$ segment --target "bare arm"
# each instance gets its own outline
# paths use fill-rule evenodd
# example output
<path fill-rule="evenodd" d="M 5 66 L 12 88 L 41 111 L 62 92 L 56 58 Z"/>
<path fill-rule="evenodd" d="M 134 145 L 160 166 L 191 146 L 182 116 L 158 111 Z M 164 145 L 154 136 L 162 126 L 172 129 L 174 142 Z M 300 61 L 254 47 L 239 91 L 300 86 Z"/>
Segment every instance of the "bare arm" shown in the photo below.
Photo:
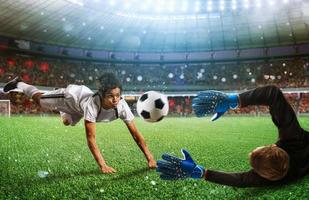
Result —
<path fill-rule="evenodd" d="M 136 127 L 134 122 L 133 121 L 126 123 L 126 124 L 132 136 L 136 143 L 144 154 L 148 162 L 148 167 L 152 169 L 156 168 L 157 167 L 156 162 L 153 157 L 146 144 L 143 137 L 142 136 L 138 131 Z"/>
<path fill-rule="evenodd" d="M 111 167 L 107 166 L 105 161 L 96 143 L 96 124 L 93 122 L 92 122 L 85 120 L 85 125 L 87 141 L 88 146 L 91 152 L 100 168 L 103 173 L 112 173 L 117 171 Z"/>

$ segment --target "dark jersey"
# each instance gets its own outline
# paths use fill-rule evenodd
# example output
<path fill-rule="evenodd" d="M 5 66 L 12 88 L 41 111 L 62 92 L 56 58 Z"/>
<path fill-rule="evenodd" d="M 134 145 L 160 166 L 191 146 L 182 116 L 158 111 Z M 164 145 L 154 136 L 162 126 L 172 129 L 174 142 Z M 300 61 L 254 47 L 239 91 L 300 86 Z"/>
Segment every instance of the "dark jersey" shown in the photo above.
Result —
<path fill-rule="evenodd" d="M 252 105 L 264 105 L 269 106 L 271 116 L 274 123 L 277 126 L 279 135 L 276 145 L 286 151 L 290 158 L 290 166 L 287 174 L 283 179 L 276 181 L 271 181 L 259 176 L 252 168 L 250 171 L 237 173 L 228 173 L 211 170 L 207 171 L 206 180 L 217 183 L 231 186 L 244 187 L 253 187 L 284 184 L 300 178 L 309 173 L 309 133 L 300 127 L 295 112 L 284 97 L 280 89 L 274 86 L 265 86 L 249 91 L 240 94 L 239 97 L 241 107 Z"/>

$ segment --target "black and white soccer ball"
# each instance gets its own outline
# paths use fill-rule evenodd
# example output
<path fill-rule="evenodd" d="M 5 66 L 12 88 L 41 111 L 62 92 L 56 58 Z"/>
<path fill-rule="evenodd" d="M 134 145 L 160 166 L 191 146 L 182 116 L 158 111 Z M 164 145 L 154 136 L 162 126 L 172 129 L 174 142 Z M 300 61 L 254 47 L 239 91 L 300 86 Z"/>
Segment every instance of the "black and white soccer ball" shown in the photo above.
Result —
<path fill-rule="evenodd" d="M 143 93 L 139 98 L 137 102 L 137 112 L 139 116 L 148 122 L 157 122 L 161 120 L 168 114 L 169 106 L 167 97 L 165 95 L 155 91 L 150 91 Z"/>

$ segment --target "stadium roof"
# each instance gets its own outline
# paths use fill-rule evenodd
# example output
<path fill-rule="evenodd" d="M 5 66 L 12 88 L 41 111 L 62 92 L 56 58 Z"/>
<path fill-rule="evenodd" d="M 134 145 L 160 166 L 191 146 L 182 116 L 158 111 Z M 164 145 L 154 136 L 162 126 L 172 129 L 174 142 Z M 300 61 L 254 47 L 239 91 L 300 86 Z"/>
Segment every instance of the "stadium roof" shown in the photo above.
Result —
<path fill-rule="evenodd" d="M 147 0 L 143 1 L 133 0 L 16 0 L 12 1 L 0 0 L 0 35 L 50 44 L 73 47 L 117 51 L 150 52 L 172 52 L 209 51 L 279 46 L 309 43 L 309 3 L 301 0 L 183 0 Z"/>

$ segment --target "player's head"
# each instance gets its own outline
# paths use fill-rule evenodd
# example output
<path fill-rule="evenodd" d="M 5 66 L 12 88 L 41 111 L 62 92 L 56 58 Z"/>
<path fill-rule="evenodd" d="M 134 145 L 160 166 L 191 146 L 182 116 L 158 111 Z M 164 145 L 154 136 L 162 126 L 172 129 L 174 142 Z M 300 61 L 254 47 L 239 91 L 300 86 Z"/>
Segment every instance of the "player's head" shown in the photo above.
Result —
<path fill-rule="evenodd" d="M 268 179 L 273 181 L 282 179 L 287 173 L 287 172 L 289 168 L 289 155 L 282 149 L 275 145 L 268 145 L 270 146 L 265 146 L 259 147 L 252 151 L 249 155 L 250 159 L 250 163 L 256 173 L 257 173 L 264 178 Z"/>
<path fill-rule="evenodd" d="M 113 73 L 106 73 L 97 79 L 98 91 L 98 93 L 102 99 L 102 106 L 105 108 L 114 108 L 119 102 L 121 95 L 122 87 L 120 82 Z"/>

